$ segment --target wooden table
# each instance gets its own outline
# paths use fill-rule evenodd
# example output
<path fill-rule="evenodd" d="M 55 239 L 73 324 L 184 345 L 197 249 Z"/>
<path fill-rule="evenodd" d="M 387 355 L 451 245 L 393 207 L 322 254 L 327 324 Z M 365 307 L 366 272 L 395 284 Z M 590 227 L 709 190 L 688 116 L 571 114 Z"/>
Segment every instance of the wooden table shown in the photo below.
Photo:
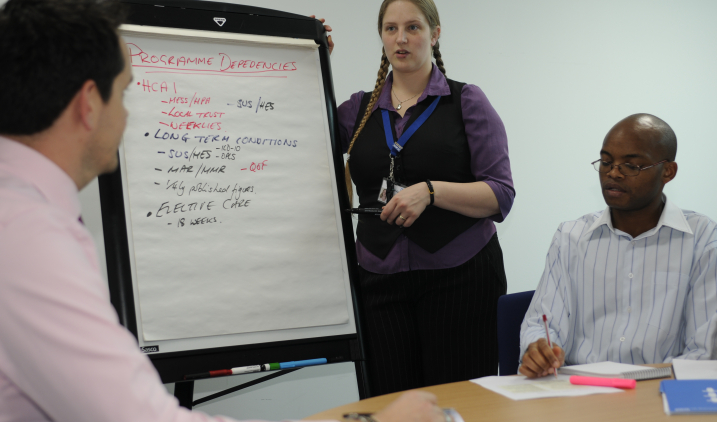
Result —
<path fill-rule="evenodd" d="M 638 381 L 636 389 L 614 394 L 600 394 L 587 396 L 554 398 L 514 401 L 468 381 L 433 386 L 420 389 L 436 394 L 440 406 L 446 408 L 455 408 L 463 417 L 465 422 L 488 421 L 551 422 L 592 422 L 626 422 L 683 421 L 695 422 L 710 421 L 715 422 L 717 418 L 713 415 L 668 416 L 664 414 L 662 399 L 659 389 L 660 379 L 654 380 Z M 331 409 L 306 418 L 308 420 L 341 419 L 343 413 L 378 411 L 397 398 L 400 393 L 395 393 L 364 400 Z"/>

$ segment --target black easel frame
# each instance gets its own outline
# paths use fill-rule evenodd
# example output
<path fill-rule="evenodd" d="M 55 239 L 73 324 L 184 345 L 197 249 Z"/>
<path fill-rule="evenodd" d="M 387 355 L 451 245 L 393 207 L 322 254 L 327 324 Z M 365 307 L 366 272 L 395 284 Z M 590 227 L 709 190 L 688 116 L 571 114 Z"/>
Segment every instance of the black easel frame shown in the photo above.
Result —
<path fill-rule="evenodd" d="M 332 362 L 355 362 L 360 399 L 370 397 L 361 331 L 361 322 L 357 288 L 358 275 L 351 215 L 342 215 L 342 225 L 356 327 L 356 334 L 167 353 L 148 355 L 165 383 L 176 383 L 175 393 L 184 407 L 192 408 L 193 381 L 183 381 L 184 375 L 240 366 L 326 357 Z M 310 39 L 318 44 L 336 180 L 343 180 L 343 161 L 337 133 L 338 121 L 327 39 L 323 26 L 318 20 L 299 15 L 261 8 L 231 4 L 185 0 L 123 0 L 130 12 L 126 23 L 149 26 Z M 101 204 L 109 286 L 111 301 L 117 312 L 121 323 L 137 337 L 138 333 L 130 264 L 121 170 L 99 178 Z M 343 183 L 336 183 L 341 209 L 349 208 L 347 191 Z M 214 17 L 226 17 L 226 22 L 221 26 L 214 21 Z"/>

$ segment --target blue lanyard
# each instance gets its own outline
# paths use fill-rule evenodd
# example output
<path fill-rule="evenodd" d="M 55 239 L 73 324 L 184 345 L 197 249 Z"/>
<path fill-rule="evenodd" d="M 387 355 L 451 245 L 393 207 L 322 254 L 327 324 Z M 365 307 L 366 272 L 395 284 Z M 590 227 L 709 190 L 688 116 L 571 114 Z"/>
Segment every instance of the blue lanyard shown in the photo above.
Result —
<path fill-rule="evenodd" d="M 430 105 L 411 125 L 402 135 L 397 141 L 394 141 L 388 110 L 382 109 L 382 115 L 386 141 L 392 156 L 395 157 L 401 151 L 408 140 L 428 118 L 435 109 L 441 97 L 442 96 L 437 96 L 435 100 Z"/>

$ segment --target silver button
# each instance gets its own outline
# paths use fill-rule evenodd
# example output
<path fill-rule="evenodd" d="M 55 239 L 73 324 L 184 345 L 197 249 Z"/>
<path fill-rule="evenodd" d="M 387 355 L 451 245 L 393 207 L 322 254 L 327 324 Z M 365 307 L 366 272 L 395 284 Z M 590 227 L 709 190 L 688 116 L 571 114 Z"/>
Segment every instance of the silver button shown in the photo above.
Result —
<path fill-rule="evenodd" d="M 620 339 L 621 343 L 623 341 L 625 341 L 625 337 L 621 337 Z"/>
<path fill-rule="evenodd" d="M 633 274 L 631 273 L 629 273 L 628 277 L 631 278 L 633 278 Z"/>
<path fill-rule="evenodd" d="M 627 307 L 627 312 L 630 313 L 631 311 L 631 307 Z"/>

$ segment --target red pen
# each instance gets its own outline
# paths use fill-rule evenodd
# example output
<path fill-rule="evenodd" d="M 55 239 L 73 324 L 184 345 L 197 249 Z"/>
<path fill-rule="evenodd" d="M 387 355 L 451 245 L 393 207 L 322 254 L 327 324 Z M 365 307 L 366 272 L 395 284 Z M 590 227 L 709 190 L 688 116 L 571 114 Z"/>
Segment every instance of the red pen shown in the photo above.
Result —
<path fill-rule="evenodd" d="M 548 344 L 552 351 L 552 346 L 549 335 L 549 330 L 547 321 L 547 317 L 544 313 L 542 317 L 543 319 L 544 325 Z M 554 374 L 556 379 L 558 378 L 557 370 L 555 368 L 554 370 Z"/>

